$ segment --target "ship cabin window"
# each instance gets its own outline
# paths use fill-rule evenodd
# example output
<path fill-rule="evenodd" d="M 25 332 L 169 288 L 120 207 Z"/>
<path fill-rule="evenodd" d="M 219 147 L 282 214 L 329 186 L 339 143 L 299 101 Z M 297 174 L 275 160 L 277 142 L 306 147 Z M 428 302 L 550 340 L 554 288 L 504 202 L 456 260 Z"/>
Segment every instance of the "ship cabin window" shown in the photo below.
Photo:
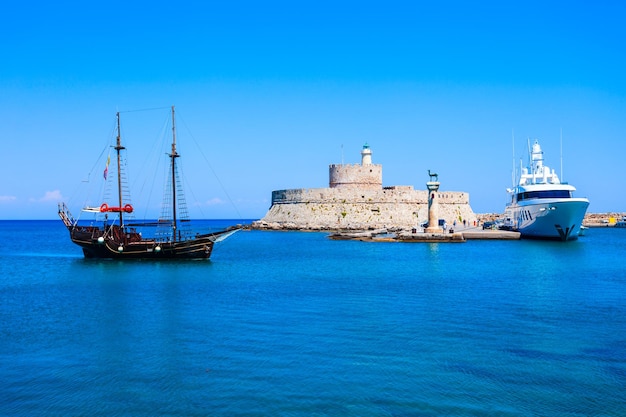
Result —
<path fill-rule="evenodd" d="M 533 199 L 539 199 L 562 198 L 571 198 L 571 193 L 567 190 L 548 190 L 544 191 L 536 191 L 519 193 L 517 196 L 517 200 L 519 201 Z"/>

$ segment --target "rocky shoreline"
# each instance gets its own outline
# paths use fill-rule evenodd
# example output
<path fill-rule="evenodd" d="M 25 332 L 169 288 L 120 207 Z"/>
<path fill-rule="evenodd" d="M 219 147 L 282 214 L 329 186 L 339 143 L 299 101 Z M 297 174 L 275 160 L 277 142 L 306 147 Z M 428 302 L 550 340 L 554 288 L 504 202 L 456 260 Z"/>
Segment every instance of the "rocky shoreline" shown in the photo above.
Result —
<path fill-rule="evenodd" d="M 606 213 L 587 213 L 583 221 L 583 225 L 586 227 L 614 227 L 616 223 L 626 217 L 626 212 L 608 212 Z M 498 219 L 502 219 L 502 214 L 496 213 L 486 213 L 482 214 L 476 214 L 477 218 L 482 222 L 490 221 L 494 221 Z"/>
<path fill-rule="evenodd" d="M 614 227 L 616 223 L 626 217 L 626 213 L 622 212 L 614 212 L 610 213 L 590 213 L 586 214 L 583 225 L 587 227 Z"/>
<path fill-rule="evenodd" d="M 256 220 L 246 227 L 255 230 L 272 230 L 295 231 L 314 231 L 337 232 L 345 231 L 345 228 L 337 227 L 332 227 L 326 224 L 309 224 L 305 227 L 301 227 L 295 223 L 289 223 L 268 222 L 261 220 Z M 583 221 L 583 225 L 587 227 L 615 227 L 616 223 L 626 217 L 626 212 L 608 212 L 606 213 L 587 213 Z M 498 213 L 483 213 L 475 215 L 480 225 L 488 221 L 494 221 L 502 218 L 502 214 Z M 361 225 L 359 229 L 350 228 L 349 230 L 355 231 L 360 230 L 364 231 L 373 230 L 377 228 Z M 389 232 L 397 232 L 407 229 L 404 227 L 393 227 L 386 227 Z"/>

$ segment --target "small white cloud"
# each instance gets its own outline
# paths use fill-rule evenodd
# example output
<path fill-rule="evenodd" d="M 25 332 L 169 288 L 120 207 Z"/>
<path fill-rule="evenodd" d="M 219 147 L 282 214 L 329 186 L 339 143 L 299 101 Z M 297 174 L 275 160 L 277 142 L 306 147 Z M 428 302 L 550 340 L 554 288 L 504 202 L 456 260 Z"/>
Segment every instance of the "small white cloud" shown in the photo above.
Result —
<path fill-rule="evenodd" d="M 33 202 L 43 202 L 41 203 L 50 202 L 59 202 L 63 200 L 63 196 L 61 194 L 60 190 L 56 190 L 52 191 L 46 191 L 43 197 L 42 197 L 38 199 L 31 198 L 30 201 Z"/>
<path fill-rule="evenodd" d="M 208 206 L 211 206 L 224 204 L 224 201 L 221 199 L 217 197 L 216 197 L 209 200 L 204 203 Z"/>
<path fill-rule="evenodd" d="M 18 199 L 14 196 L 0 196 L 0 203 L 7 203 L 12 202 L 17 200 Z"/>

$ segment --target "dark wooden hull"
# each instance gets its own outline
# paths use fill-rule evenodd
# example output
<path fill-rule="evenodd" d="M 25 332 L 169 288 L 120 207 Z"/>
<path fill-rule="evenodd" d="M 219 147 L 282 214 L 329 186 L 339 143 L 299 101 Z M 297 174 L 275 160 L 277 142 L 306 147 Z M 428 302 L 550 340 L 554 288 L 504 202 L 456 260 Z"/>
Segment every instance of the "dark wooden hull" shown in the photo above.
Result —
<path fill-rule="evenodd" d="M 69 229 L 71 240 L 82 248 L 85 258 L 116 259 L 150 259 L 154 260 L 165 259 L 210 259 L 215 240 L 221 235 L 230 232 L 228 231 L 199 235 L 189 239 L 173 242 L 169 241 L 161 242 L 154 239 L 142 239 L 139 234 L 133 233 L 123 234 L 110 232 L 107 236 L 102 229 L 95 227 L 88 227 L 74 226 Z"/>

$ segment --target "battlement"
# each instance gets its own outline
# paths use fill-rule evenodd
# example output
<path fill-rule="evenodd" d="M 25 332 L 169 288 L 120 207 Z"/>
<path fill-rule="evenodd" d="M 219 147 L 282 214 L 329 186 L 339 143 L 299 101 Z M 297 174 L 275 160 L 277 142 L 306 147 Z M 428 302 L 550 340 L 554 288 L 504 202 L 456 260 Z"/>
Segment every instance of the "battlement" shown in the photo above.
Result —
<path fill-rule="evenodd" d="M 376 190 L 343 188 L 328 188 L 294 189 L 276 190 L 272 192 L 272 205 L 281 204 L 316 204 L 339 203 L 375 203 L 390 204 L 395 203 L 428 204 L 428 192 L 424 190 L 416 190 L 411 186 L 392 186 Z M 438 191 L 439 204 L 464 205 L 469 205 L 469 194 L 464 192 L 448 191 Z"/>
<path fill-rule="evenodd" d="M 329 188 L 347 188 L 370 189 L 382 189 L 382 165 L 376 164 L 363 165 L 357 164 L 331 164 L 329 167 Z"/>

